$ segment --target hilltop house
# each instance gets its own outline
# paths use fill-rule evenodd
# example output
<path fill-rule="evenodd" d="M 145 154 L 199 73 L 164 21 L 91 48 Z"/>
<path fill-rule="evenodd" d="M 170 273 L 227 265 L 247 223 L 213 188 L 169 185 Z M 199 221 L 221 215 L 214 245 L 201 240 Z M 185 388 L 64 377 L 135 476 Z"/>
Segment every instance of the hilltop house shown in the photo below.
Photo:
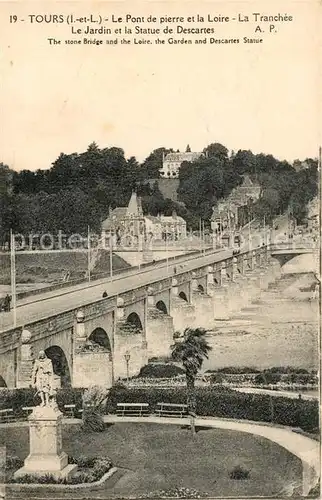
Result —
<path fill-rule="evenodd" d="M 162 167 L 160 170 L 160 174 L 162 178 L 178 178 L 179 174 L 179 170 L 183 162 L 192 162 L 200 158 L 204 154 L 200 152 L 191 152 L 190 148 L 191 147 L 187 146 L 186 152 L 169 153 L 163 156 L 163 162 Z"/>

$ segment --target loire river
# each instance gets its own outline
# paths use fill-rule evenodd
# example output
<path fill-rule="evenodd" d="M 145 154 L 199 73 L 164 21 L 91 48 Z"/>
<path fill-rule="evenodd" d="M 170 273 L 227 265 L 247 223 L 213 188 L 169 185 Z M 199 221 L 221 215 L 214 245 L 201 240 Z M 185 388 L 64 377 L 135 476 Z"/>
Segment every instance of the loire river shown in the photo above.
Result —
<path fill-rule="evenodd" d="M 269 287 L 266 291 L 262 291 L 261 296 L 239 312 L 232 315 L 228 321 L 215 321 L 213 334 L 207 339 L 213 348 L 209 360 L 205 361 L 203 368 L 207 370 L 230 366 L 253 366 L 259 368 L 266 368 L 274 366 L 291 366 L 309 369 L 318 369 L 319 315 L 319 299 L 312 299 L 313 292 L 309 288 L 317 281 L 312 273 L 285 275 Z"/>

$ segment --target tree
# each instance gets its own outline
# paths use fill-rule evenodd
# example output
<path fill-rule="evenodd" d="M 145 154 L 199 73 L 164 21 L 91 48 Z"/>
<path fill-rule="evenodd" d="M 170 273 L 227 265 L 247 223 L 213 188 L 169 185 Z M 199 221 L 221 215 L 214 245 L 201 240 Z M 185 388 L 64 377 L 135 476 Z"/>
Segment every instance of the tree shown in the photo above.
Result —
<path fill-rule="evenodd" d="M 0 245 L 3 245 L 9 238 L 9 231 L 13 224 L 12 204 L 13 198 L 12 194 L 13 188 L 13 172 L 9 168 L 9 167 L 1 162 L 0 165 Z"/>
<path fill-rule="evenodd" d="M 168 153 L 173 152 L 173 149 L 168 149 L 164 147 L 161 147 L 154 150 L 144 161 L 142 165 L 142 174 L 144 179 L 151 179 L 160 177 L 159 171 L 162 167 L 163 159 Z"/>
<path fill-rule="evenodd" d="M 226 147 L 219 143 L 212 143 L 206 147 L 203 151 L 203 152 L 208 158 L 215 157 L 222 159 L 227 159 L 228 157 L 228 150 Z"/>
<path fill-rule="evenodd" d="M 251 174 L 256 174 L 256 157 L 251 151 L 247 150 L 239 150 L 236 155 L 232 156 L 232 163 L 234 167 L 235 171 L 242 175 L 246 173 Z"/>
<path fill-rule="evenodd" d="M 212 349 L 205 338 L 207 331 L 203 328 L 198 328 L 194 329 L 190 328 L 186 328 L 182 335 L 178 332 L 174 335 L 175 343 L 172 347 L 172 351 L 171 355 L 173 360 L 181 362 L 185 370 L 187 390 L 187 399 L 188 411 L 190 415 L 191 428 L 192 434 L 195 434 L 196 399 L 195 388 L 195 381 L 198 371 L 201 369 L 204 359 L 208 359 L 208 354 Z"/>
<path fill-rule="evenodd" d="M 189 144 L 188 144 L 186 148 L 186 152 L 191 152 L 191 148 Z"/>

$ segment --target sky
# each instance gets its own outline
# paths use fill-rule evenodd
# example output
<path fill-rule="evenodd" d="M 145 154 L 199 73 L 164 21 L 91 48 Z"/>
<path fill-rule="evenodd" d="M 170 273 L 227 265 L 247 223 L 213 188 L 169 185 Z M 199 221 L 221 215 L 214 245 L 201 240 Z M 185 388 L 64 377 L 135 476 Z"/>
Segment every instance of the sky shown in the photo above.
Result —
<path fill-rule="evenodd" d="M 199 151 L 212 142 L 220 142 L 230 150 L 250 149 L 255 153 L 263 152 L 290 161 L 297 158 L 316 157 L 321 136 L 320 121 L 321 77 L 318 73 L 318 53 L 321 49 L 318 26 L 320 9 L 316 0 L 284 2 L 282 12 L 278 2 L 262 0 L 255 2 L 210 1 L 134 2 L 126 0 L 115 2 L 45 2 L 46 6 L 36 2 L 0 2 L 0 76 L 1 80 L 0 107 L 2 125 L 0 131 L 0 160 L 16 170 L 48 168 L 60 153 L 83 152 L 93 140 L 103 147 L 117 146 L 124 149 L 126 157 L 135 156 L 140 162 L 155 148 L 163 146 L 183 150 L 189 142 L 192 151 Z M 161 15 L 184 16 L 200 14 L 235 16 L 260 12 L 270 16 L 279 13 L 293 15 L 294 21 L 277 24 L 277 33 L 267 34 L 268 25 L 262 25 L 264 44 L 242 44 L 243 37 L 261 37 L 253 31 L 257 23 L 241 23 L 215 24 L 215 38 L 240 38 L 242 43 L 225 45 L 210 44 L 202 45 L 106 45 L 102 46 L 70 45 L 49 45 L 47 38 L 53 36 L 59 39 L 74 38 L 67 24 L 28 23 L 28 14 L 42 14 L 46 13 L 82 16 L 90 13 L 108 15 Z M 9 14 L 24 18 L 25 22 L 9 23 Z M 197 26 L 214 26 L 206 23 Z"/>

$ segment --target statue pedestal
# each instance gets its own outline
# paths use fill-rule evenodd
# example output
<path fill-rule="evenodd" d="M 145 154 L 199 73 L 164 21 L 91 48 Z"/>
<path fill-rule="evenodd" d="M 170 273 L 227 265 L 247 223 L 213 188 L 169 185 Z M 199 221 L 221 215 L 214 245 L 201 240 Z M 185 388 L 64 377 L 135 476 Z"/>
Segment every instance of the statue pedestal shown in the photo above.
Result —
<path fill-rule="evenodd" d="M 62 449 L 62 421 L 63 415 L 59 410 L 49 406 L 42 407 L 38 406 L 29 417 L 30 453 L 24 462 L 24 466 L 15 473 L 15 477 L 20 477 L 27 474 L 31 474 L 37 476 L 52 475 L 57 478 L 69 477 L 77 469 L 77 465 L 72 464 L 68 464 L 68 456 Z"/>

